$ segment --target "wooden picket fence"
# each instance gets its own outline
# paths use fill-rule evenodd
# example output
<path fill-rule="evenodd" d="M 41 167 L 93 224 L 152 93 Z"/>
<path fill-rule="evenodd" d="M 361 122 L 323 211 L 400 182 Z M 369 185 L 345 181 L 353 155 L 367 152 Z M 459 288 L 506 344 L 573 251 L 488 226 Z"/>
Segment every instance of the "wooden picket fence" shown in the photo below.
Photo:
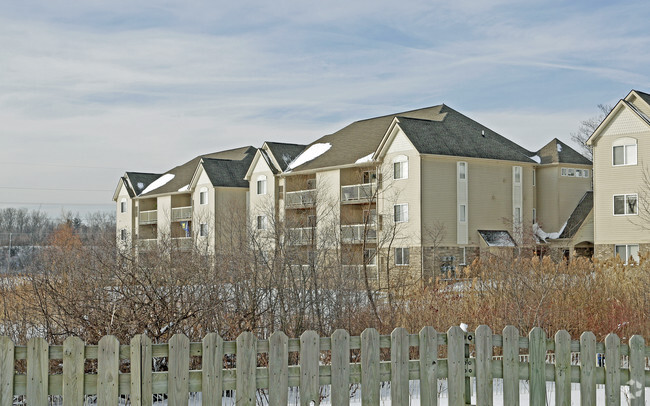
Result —
<path fill-rule="evenodd" d="M 488 326 L 479 326 L 475 332 L 465 332 L 458 327 L 451 327 L 445 334 L 427 326 L 417 334 L 408 334 L 404 328 L 396 328 L 390 336 L 380 336 L 375 329 L 367 329 L 358 337 L 351 337 L 345 330 L 338 330 L 330 337 L 319 337 L 315 331 L 307 331 L 297 339 L 290 339 L 282 332 L 274 332 L 268 340 L 257 340 L 252 333 L 243 333 L 234 341 L 225 341 L 217 334 L 208 334 L 200 343 L 191 343 L 185 335 L 175 335 L 165 344 L 153 344 L 146 335 L 137 335 L 126 345 L 121 345 L 114 336 L 105 336 L 95 345 L 85 345 L 78 337 L 67 338 L 63 345 L 49 345 L 43 338 L 32 338 L 26 346 L 17 346 L 6 337 L 0 337 L 0 406 L 11 406 L 18 396 L 30 406 L 48 405 L 48 396 L 62 396 L 65 405 L 83 405 L 87 395 L 95 395 L 98 406 L 116 406 L 127 396 L 131 405 L 152 405 L 153 394 L 166 394 L 168 406 L 187 405 L 189 392 L 200 392 L 203 405 L 221 405 L 224 391 L 235 390 L 236 405 L 255 405 L 261 389 L 269 405 L 288 405 L 288 387 L 298 387 L 301 405 L 318 405 L 321 400 L 321 386 L 329 384 L 331 405 L 350 405 L 350 385 L 360 385 L 362 405 L 380 405 L 380 382 L 389 382 L 392 405 L 409 405 L 409 380 L 419 380 L 420 405 L 438 405 L 438 379 L 447 379 L 448 404 L 455 406 L 470 404 L 470 378 L 475 377 L 477 405 L 493 405 L 493 379 L 503 379 L 503 397 L 505 405 L 519 405 L 520 379 L 529 381 L 530 406 L 546 405 L 546 382 L 555 382 L 555 405 L 571 405 L 571 382 L 580 384 L 581 405 L 596 405 L 596 384 L 604 384 L 607 405 L 619 405 L 621 385 L 630 385 L 631 406 L 645 405 L 645 387 L 650 386 L 650 371 L 646 370 L 650 350 L 640 335 L 631 337 L 628 345 L 622 345 L 618 336 L 610 333 L 603 343 L 597 343 L 593 332 L 584 332 L 579 341 L 572 341 L 567 331 L 560 331 L 548 340 L 543 329 L 535 328 L 524 338 L 514 326 L 507 326 L 500 335 L 494 335 Z M 154 360 L 166 359 L 166 371 L 154 371 Z M 572 353 L 578 353 L 579 365 L 571 365 Z M 547 354 L 553 352 L 555 363 L 547 363 Z M 26 363 L 26 372 L 16 370 L 21 363 Z M 521 353 L 527 354 L 528 362 L 520 362 Z M 201 369 L 191 370 L 190 365 L 200 365 Z M 604 353 L 604 367 L 599 358 Z"/>

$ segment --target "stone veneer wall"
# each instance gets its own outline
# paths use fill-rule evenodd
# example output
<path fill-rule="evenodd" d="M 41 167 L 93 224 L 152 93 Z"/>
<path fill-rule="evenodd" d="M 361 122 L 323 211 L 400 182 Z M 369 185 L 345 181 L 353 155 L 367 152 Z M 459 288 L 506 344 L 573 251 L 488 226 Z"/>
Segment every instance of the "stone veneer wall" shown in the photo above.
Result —
<path fill-rule="evenodd" d="M 453 246 L 446 246 L 444 247 L 424 247 L 423 264 L 423 277 L 426 282 L 431 282 L 438 278 L 444 278 L 446 277 L 440 268 L 444 265 L 451 265 L 456 267 L 455 273 L 457 277 L 462 277 L 463 263 L 463 247 Z M 480 256 L 480 247 L 465 247 L 465 261 L 464 265 L 470 265 L 474 260 Z M 456 257 L 451 261 L 442 261 L 446 257 Z"/>
<path fill-rule="evenodd" d="M 597 244 L 594 248 L 594 258 L 600 260 L 612 259 L 615 255 L 615 244 Z M 639 254 L 646 254 L 650 253 L 650 244 L 639 244 Z"/>

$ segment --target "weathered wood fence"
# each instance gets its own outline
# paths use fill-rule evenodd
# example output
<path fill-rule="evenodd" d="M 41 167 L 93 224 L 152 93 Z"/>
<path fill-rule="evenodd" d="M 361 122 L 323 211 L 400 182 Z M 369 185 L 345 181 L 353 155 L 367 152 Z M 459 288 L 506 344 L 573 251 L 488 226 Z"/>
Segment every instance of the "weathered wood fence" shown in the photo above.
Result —
<path fill-rule="evenodd" d="M 550 340 L 541 328 L 534 328 L 527 336 L 521 337 L 517 329 L 508 325 L 500 335 L 494 335 L 488 326 L 480 326 L 473 332 L 466 333 L 458 327 L 451 327 L 445 334 L 427 326 L 417 334 L 408 334 L 404 328 L 396 328 L 390 336 L 380 336 L 375 329 L 367 329 L 358 337 L 351 337 L 345 330 L 338 330 L 330 337 L 319 337 L 314 331 L 307 331 L 297 339 L 290 339 L 282 332 L 274 332 L 268 340 L 257 340 L 252 333 L 243 333 L 234 341 L 223 341 L 218 334 L 209 334 L 199 343 L 191 343 L 185 335 L 175 335 L 165 344 L 155 344 L 145 335 L 134 336 L 129 345 L 121 345 L 114 336 L 105 336 L 95 345 L 86 345 L 78 338 L 67 338 L 62 346 L 51 346 L 42 338 L 32 338 L 26 346 L 16 346 L 7 337 L 0 337 L 0 406 L 11 406 L 15 396 L 21 396 L 29 406 L 48 405 L 48 396 L 62 395 L 65 405 L 83 405 L 86 395 L 95 395 L 98 406 L 116 406 L 121 396 L 128 395 L 131 405 L 152 405 L 153 394 L 166 394 L 169 406 L 187 405 L 189 392 L 201 392 L 202 405 L 221 405 L 224 390 L 234 390 L 237 405 L 254 405 L 262 388 L 270 405 L 287 405 L 288 387 L 299 387 L 300 405 L 319 404 L 322 385 L 331 385 L 330 400 L 333 405 L 350 405 L 350 384 L 360 384 L 362 405 L 380 405 L 380 383 L 389 381 L 392 405 L 409 405 L 409 380 L 419 380 L 421 405 L 438 405 L 438 379 L 446 379 L 449 405 L 465 405 L 470 403 L 470 377 L 476 377 L 476 399 L 478 405 L 493 405 L 493 379 L 503 379 L 503 398 L 506 405 L 519 405 L 520 380 L 528 380 L 530 405 L 546 405 L 546 381 L 555 382 L 555 405 L 571 405 L 571 382 L 580 383 L 581 405 L 596 405 L 596 384 L 604 384 L 607 405 L 619 405 L 621 385 L 630 385 L 631 406 L 645 405 L 645 387 L 650 386 L 650 371 L 645 370 L 650 351 L 641 336 L 630 337 L 629 345 L 622 345 L 618 336 L 610 333 L 604 343 L 597 343 L 593 332 L 584 332 L 579 341 L 572 341 L 567 331 L 560 331 Z M 166 371 L 154 371 L 154 360 L 166 359 Z M 579 365 L 571 365 L 572 353 L 578 353 Z M 18 373 L 17 366 L 26 362 L 26 373 Z M 547 353 L 553 353 L 555 363 L 546 363 Z M 528 354 L 528 362 L 520 362 L 521 353 Z M 191 365 L 200 365 L 200 369 L 191 370 Z"/>

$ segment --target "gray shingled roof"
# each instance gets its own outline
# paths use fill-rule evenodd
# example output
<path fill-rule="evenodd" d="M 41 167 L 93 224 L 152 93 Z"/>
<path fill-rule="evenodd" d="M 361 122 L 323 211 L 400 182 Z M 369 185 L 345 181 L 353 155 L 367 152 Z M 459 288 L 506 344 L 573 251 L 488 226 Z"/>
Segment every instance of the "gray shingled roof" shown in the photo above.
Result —
<path fill-rule="evenodd" d="M 644 101 L 650 105 L 650 94 L 636 90 L 634 90 Z"/>
<path fill-rule="evenodd" d="M 295 144 L 272 142 L 266 142 L 266 144 L 276 160 L 280 166 L 280 171 L 285 171 L 290 162 L 292 161 L 305 149 L 306 145 L 299 144 Z"/>
<path fill-rule="evenodd" d="M 197 157 L 160 175 L 161 176 L 168 174 L 174 175 L 173 179 L 162 186 L 140 196 L 153 196 L 161 194 L 175 193 L 189 184 L 200 161 L 205 158 L 239 161 L 249 159 L 249 164 L 256 150 L 254 147 L 250 146 L 203 155 Z"/>
<path fill-rule="evenodd" d="M 450 108 L 443 106 L 443 111 L 447 112 L 446 117 L 441 121 L 436 121 L 398 117 L 400 127 L 418 151 L 422 154 L 429 154 L 504 160 L 534 163 L 529 157 L 530 152 L 504 138 L 500 135 Z"/>
<path fill-rule="evenodd" d="M 579 229 L 593 208 L 593 191 L 587 191 L 569 217 L 565 226 L 559 238 L 561 239 L 566 238 L 572 238 Z"/>
<path fill-rule="evenodd" d="M 139 195 L 148 185 L 161 176 L 160 174 L 151 173 L 131 172 L 126 172 L 126 176 L 133 187 L 133 191 L 129 191 L 130 194 L 133 193 L 132 197 Z"/>
<path fill-rule="evenodd" d="M 398 117 L 401 127 L 420 153 L 511 160 L 523 162 L 534 162 L 529 158 L 533 153 L 451 108 L 443 104 L 436 106 L 378 117 L 355 122 L 332 134 L 322 137 L 311 144 L 326 143 L 331 144 L 331 148 L 320 156 L 295 168 L 294 172 L 355 163 L 359 159 L 375 152 L 394 118 Z"/>
<path fill-rule="evenodd" d="M 587 158 L 566 144 L 555 138 L 540 149 L 537 153 L 541 160 L 540 164 L 560 163 L 575 164 L 588 165 L 592 165 L 592 161 Z M 557 148 L 559 144 L 560 148 Z"/>
<path fill-rule="evenodd" d="M 479 235 L 481 236 L 488 246 L 495 247 L 515 247 L 516 243 L 508 231 L 504 230 L 478 230 Z"/>
<path fill-rule="evenodd" d="M 211 182 L 214 187 L 220 186 L 223 187 L 237 187 L 248 188 L 249 186 L 248 182 L 244 178 L 251 163 L 253 158 L 253 154 L 249 154 L 244 159 L 236 161 L 232 160 L 217 159 L 203 158 L 203 167 Z"/>

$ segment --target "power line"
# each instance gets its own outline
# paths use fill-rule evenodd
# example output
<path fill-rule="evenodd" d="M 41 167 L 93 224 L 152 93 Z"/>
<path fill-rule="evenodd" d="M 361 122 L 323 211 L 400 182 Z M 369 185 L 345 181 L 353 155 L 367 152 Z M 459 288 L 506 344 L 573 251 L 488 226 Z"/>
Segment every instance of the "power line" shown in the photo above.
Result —
<path fill-rule="evenodd" d="M 0 189 L 24 190 L 31 190 L 54 191 L 69 191 L 92 192 L 111 192 L 111 190 L 88 189 L 81 189 L 59 188 L 46 188 L 24 187 L 18 187 L 0 186 Z"/>
<path fill-rule="evenodd" d="M 34 202 L 14 202 L 8 201 L 6 202 L 0 201 L 0 204 L 23 205 L 33 205 L 56 206 L 103 206 L 107 207 L 109 206 L 113 207 L 113 204 L 107 203 L 56 203 Z"/>
<path fill-rule="evenodd" d="M 123 169 L 125 168 L 111 167 L 97 166 L 77 165 L 55 164 L 45 163 L 23 162 L 0 162 L 0 165 L 13 165 L 36 166 L 62 167 L 76 168 L 97 169 L 125 170 Z"/>

